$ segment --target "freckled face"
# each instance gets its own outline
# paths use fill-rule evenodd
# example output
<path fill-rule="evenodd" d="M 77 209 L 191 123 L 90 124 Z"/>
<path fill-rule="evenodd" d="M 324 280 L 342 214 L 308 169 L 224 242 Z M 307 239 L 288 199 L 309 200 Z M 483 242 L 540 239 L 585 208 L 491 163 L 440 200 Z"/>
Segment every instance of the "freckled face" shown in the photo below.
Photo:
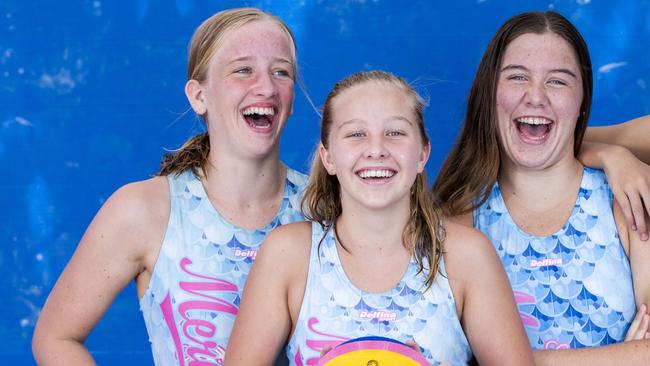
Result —
<path fill-rule="evenodd" d="M 575 127 L 583 97 L 581 75 L 575 52 L 567 42 L 556 34 L 550 32 L 542 34 L 527 33 L 519 36 L 507 46 L 501 67 L 497 90 L 498 136 L 504 168 L 513 167 L 536 169 L 542 169 L 567 159 L 574 159 L 573 148 Z"/>
<path fill-rule="evenodd" d="M 329 145 L 327 149 L 322 146 L 319 151 L 322 160 L 329 174 L 336 175 L 341 187 L 341 197 L 344 207 L 352 203 L 374 208 L 393 207 L 396 203 L 408 207 L 410 198 L 410 189 L 414 182 L 417 174 L 423 172 L 429 153 L 429 144 L 423 145 L 416 118 L 407 95 L 398 87 L 387 82 L 368 81 L 345 90 L 334 99 L 332 105 L 332 124 L 329 136 Z"/>
<path fill-rule="evenodd" d="M 230 32 L 213 56 L 209 66 L 207 80 L 201 84 L 202 98 L 213 147 L 229 154 L 240 154 L 246 157 L 265 157 L 271 152 L 277 153 L 280 134 L 291 112 L 294 96 L 295 61 L 293 57 L 293 44 L 285 32 L 276 24 L 270 21 L 252 21 Z"/>

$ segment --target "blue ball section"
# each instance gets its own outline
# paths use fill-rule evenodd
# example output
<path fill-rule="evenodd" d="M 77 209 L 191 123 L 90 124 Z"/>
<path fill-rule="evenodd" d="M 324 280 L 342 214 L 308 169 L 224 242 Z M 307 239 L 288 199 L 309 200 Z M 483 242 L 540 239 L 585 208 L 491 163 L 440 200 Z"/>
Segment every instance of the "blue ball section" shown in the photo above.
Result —
<path fill-rule="evenodd" d="M 364 341 L 376 341 L 391 342 L 403 345 L 408 347 L 409 346 L 404 343 L 399 341 L 391 338 L 376 336 L 368 336 L 364 337 L 361 337 L 353 339 L 351 339 L 342 343 L 342 344 L 346 344 L 355 342 Z"/>

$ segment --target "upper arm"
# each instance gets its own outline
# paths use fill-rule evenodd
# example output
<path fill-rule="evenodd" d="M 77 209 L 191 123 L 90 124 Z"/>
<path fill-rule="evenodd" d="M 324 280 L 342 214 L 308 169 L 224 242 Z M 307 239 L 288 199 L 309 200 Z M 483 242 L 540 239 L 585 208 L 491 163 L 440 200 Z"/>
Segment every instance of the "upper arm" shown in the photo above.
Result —
<path fill-rule="evenodd" d="M 613 125 L 587 128 L 584 139 L 587 141 L 611 144 L 623 146 L 633 152 L 636 157 L 650 165 L 650 144 L 647 143 L 650 141 L 650 115 L 648 115 L 625 122 Z"/>
<path fill-rule="evenodd" d="M 628 230 L 625 225 L 618 224 L 620 222 L 624 223 L 623 218 L 617 219 L 617 224 L 619 232 L 619 236 L 628 255 L 632 274 L 635 298 L 637 308 L 642 304 L 650 305 L 650 243 L 641 240 L 639 236 L 639 232 Z M 620 211 L 619 205 L 614 205 L 614 210 Z M 622 217 L 622 214 L 617 215 Z M 648 219 L 646 214 L 646 220 Z"/>
<path fill-rule="evenodd" d="M 306 280 L 309 257 L 311 230 L 308 223 L 301 222 L 282 226 L 273 230 L 266 238 L 256 258 L 246 283 L 242 297 L 242 301 L 229 342 L 226 357 L 226 365 L 250 364 L 271 365 L 281 348 L 285 343 L 292 329 L 292 319 L 296 319 L 301 304 L 294 304 L 297 299 L 302 300 L 302 295 L 295 295 L 296 289 L 302 294 Z M 257 335 L 255 341 L 251 342 L 250 337 L 253 334 Z"/>
<path fill-rule="evenodd" d="M 461 323 L 476 357 L 480 364 L 492 365 L 499 364 L 532 364 L 531 350 L 518 313 L 509 282 L 494 248 L 487 238 L 476 230 L 463 227 L 448 230 L 446 262 L 450 279 L 455 279 L 452 284 L 457 286 L 455 293 L 462 293 L 462 306 Z"/>
<path fill-rule="evenodd" d="M 42 311 L 35 332 L 35 342 L 54 340 L 66 340 L 82 343 L 121 290 L 142 271 L 147 248 L 151 248 L 152 242 L 162 238 L 161 225 L 167 224 L 159 217 L 153 216 L 149 198 L 152 193 L 151 186 L 156 184 L 159 192 L 162 184 L 141 182 L 122 187 L 109 198 L 92 221 L 50 294 Z M 149 193 L 143 194 L 145 187 Z"/>

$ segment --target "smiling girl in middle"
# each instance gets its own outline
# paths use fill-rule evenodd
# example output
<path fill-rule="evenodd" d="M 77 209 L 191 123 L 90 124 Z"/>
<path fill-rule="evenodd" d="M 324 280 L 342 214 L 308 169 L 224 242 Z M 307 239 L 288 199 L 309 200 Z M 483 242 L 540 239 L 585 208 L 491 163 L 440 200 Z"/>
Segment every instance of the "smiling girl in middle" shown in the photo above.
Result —
<path fill-rule="evenodd" d="M 267 237 L 249 277 L 226 357 L 226 364 L 270 364 L 288 339 L 287 355 L 293 365 L 314 365 L 323 351 L 349 339 L 365 336 L 382 336 L 419 345 L 425 358 L 432 363 L 466 364 L 474 354 L 480 364 L 532 364 L 532 358 L 505 274 L 489 241 L 477 231 L 441 219 L 426 186 L 425 167 L 431 149 L 423 121 L 424 104 L 415 90 L 399 77 L 379 71 L 357 73 L 338 82 L 327 97 L 322 118 L 321 137 L 304 200 L 304 208 L 312 221 L 287 225 L 274 231 Z"/>

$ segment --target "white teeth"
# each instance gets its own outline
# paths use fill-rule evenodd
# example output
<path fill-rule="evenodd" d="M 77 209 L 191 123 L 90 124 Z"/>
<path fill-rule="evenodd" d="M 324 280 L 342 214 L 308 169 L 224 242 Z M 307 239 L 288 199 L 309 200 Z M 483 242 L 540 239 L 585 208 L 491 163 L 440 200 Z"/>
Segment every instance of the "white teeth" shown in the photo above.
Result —
<path fill-rule="evenodd" d="M 271 116 L 275 114 L 274 108 L 268 107 L 269 108 L 257 107 L 250 107 L 246 109 L 243 112 L 244 115 L 253 115 L 251 114 L 264 115 Z"/>
<path fill-rule="evenodd" d="M 552 121 L 545 118 L 531 117 L 524 117 L 516 119 L 517 122 L 534 125 L 543 125 L 550 124 L 553 122 Z"/>
<path fill-rule="evenodd" d="M 390 170 L 363 170 L 358 173 L 358 175 L 362 178 L 388 178 L 392 177 L 395 173 L 394 171 Z"/>

